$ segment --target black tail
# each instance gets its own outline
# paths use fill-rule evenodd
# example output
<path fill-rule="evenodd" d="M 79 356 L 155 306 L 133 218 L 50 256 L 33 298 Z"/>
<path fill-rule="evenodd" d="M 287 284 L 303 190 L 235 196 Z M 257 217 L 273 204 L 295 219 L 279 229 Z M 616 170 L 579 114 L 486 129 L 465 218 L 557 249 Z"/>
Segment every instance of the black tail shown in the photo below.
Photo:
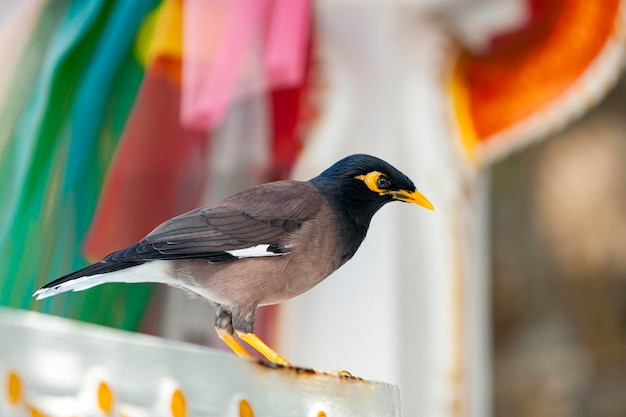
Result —
<path fill-rule="evenodd" d="M 142 261 L 130 261 L 126 262 L 101 262 L 93 264 L 71 273 L 56 279 L 48 283 L 35 292 L 34 296 L 37 296 L 37 299 L 41 299 L 54 295 L 58 292 L 63 292 L 63 290 L 58 291 L 65 283 L 85 277 L 113 272 L 136 266 L 145 263 Z"/>

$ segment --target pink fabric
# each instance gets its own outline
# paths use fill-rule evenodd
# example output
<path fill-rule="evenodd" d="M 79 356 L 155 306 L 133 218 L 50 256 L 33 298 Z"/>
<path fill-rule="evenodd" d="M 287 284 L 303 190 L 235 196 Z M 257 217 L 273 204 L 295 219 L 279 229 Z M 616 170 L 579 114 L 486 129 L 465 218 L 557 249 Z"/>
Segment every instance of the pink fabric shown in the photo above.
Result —
<path fill-rule="evenodd" d="M 222 120 L 231 102 L 239 97 L 278 87 L 292 86 L 301 82 L 303 78 L 310 13 L 310 0 L 186 0 L 184 4 L 183 75 L 181 118 L 184 125 L 192 129 L 205 130 L 214 127 Z"/>
<path fill-rule="evenodd" d="M 311 7 L 310 0 L 274 0 L 274 6 L 270 17 L 263 64 L 266 76 L 273 87 L 289 87 L 301 83 L 304 73 L 310 22 L 310 13 Z"/>

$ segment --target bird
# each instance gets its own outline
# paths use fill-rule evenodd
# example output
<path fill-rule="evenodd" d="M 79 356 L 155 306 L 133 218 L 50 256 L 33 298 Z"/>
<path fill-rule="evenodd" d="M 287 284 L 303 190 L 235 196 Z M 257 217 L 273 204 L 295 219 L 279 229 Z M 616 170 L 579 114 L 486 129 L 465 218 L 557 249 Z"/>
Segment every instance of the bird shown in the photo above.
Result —
<path fill-rule="evenodd" d="M 354 154 L 341 159 L 309 181 L 283 180 L 261 184 L 234 194 L 210 206 L 195 209 L 165 221 L 138 242 L 108 255 L 100 261 L 54 280 L 37 290 L 33 295 L 39 300 L 64 292 L 85 290 L 104 283 L 133 283 L 154 282 L 180 288 L 206 300 L 216 308 L 215 329 L 219 337 L 239 356 L 250 358 L 250 354 L 237 338 L 241 339 L 272 363 L 286 366 L 291 364 L 254 333 L 255 312 L 258 306 L 280 303 L 309 290 L 351 259 L 365 238 L 372 218 L 381 207 L 392 201 L 412 203 L 434 211 L 433 206 L 407 176 L 382 159 L 367 154 Z"/>

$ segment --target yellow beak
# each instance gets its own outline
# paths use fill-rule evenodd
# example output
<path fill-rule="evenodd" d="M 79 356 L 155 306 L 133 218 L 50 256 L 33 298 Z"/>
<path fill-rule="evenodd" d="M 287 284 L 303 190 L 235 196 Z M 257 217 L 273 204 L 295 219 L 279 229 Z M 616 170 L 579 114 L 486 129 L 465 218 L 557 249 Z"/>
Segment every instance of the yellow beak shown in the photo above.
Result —
<path fill-rule="evenodd" d="M 393 199 L 405 202 L 416 204 L 430 210 L 434 210 L 434 207 L 430 201 L 426 197 L 416 190 L 412 191 L 404 190 L 400 190 L 398 191 L 391 191 L 387 192 L 392 196 Z"/>

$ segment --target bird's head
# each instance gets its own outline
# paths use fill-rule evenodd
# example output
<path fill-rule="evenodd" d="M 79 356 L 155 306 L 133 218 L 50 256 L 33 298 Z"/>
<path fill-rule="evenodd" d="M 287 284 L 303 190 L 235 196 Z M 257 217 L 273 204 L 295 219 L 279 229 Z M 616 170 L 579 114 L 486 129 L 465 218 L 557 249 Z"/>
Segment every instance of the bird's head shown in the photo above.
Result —
<path fill-rule="evenodd" d="M 353 212 L 359 212 L 370 217 L 381 207 L 385 204 L 395 200 L 419 205 L 433 211 L 433 205 L 418 191 L 413 183 L 407 176 L 385 161 L 370 155 L 356 154 L 347 157 L 337 162 L 311 181 L 321 192 L 328 199 L 339 205 L 344 209 Z"/>

